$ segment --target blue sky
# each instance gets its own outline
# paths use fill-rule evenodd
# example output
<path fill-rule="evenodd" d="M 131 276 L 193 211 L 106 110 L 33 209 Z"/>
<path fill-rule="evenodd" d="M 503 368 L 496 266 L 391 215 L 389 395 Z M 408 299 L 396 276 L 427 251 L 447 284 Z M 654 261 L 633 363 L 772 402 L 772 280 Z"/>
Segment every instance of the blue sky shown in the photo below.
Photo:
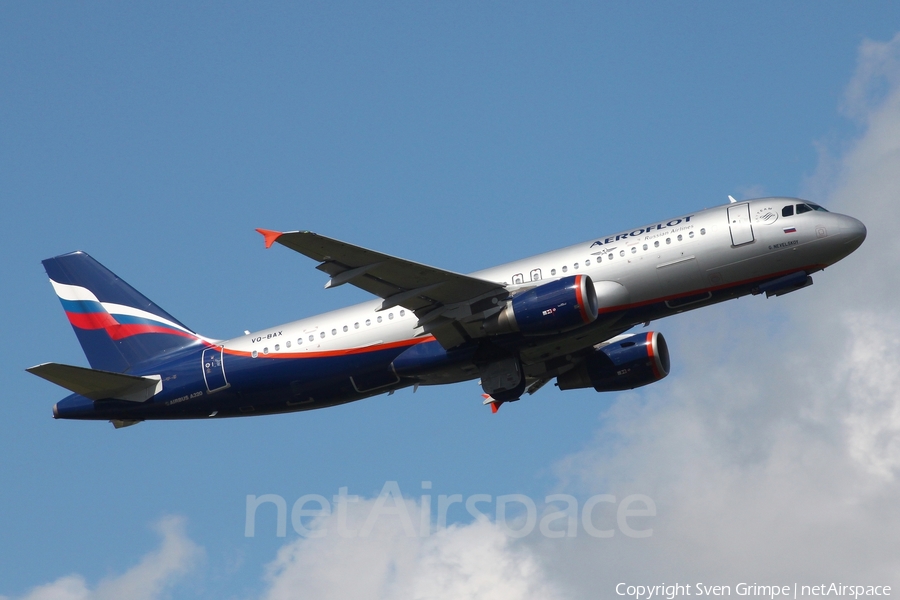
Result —
<path fill-rule="evenodd" d="M 892 428 L 875 435 L 853 427 L 895 414 L 893 397 L 862 405 L 838 395 L 848 414 L 814 413 L 822 394 L 798 387 L 793 405 L 775 404 L 769 391 L 729 381 L 727 368 L 749 363 L 794 386 L 816 371 L 781 370 L 808 361 L 847 366 L 872 348 L 848 336 L 871 325 L 860 312 L 838 319 L 836 310 L 862 302 L 890 330 L 888 297 L 895 289 L 896 246 L 877 246 L 878 219 L 888 211 L 895 162 L 878 133 L 895 131 L 900 10 L 894 2 L 744 5 L 711 3 L 549 4 L 531 3 L 310 3 L 226 4 L 7 3 L 0 5 L 0 205 L 3 209 L 2 272 L 5 281 L 0 442 L 0 593 L 19 599 L 75 574 L 93 599 L 160 547 L 159 526 L 185 551 L 184 570 L 167 571 L 154 598 L 276 598 L 281 581 L 268 567 L 286 547 L 317 554 L 295 535 L 243 537 L 246 495 L 334 495 L 341 486 L 370 499 L 391 479 L 413 498 L 427 479 L 438 494 L 638 493 L 654 498 L 661 511 L 653 543 L 629 545 L 625 555 L 650 561 L 697 543 L 697 561 L 647 563 L 634 577 L 729 577 L 704 555 L 739 556 L 730 486 L 696 482 L 695 466 L 716 455 L 715 475 L 799 464 L 798 455 L 776 443 L 794 426 L 846 464 L 843 483 L 878 480 L 877 505 L 898 499 Z M 88 252 L 193 329 L 221 339 L 367 299 L 365 293 L 345 287 L 326 291 L 313 262 L 280 248 L 265 251 L 255 228 L 305 229 L 463 273 L 723 202 L 727 196 L 804 195 L 862 217 L 871 228 L 866 248 L 816 279 L 816 287 L 770 303 L 750 298 L 657 324 L 673 345 L 674 375 L 655 386 L 624 395 L 550 389 L 490 416 L 475 383 L 403 392 L 319 412 L 211 422 L 149 423 L 117 432 L 107 423 L 54 422 L 49 411 L 61 392 L 23 370 L 42 361 L 87 364 L 41 268 L 40 259 L 77 249 Z M 610 593 L 608 582 L 593 571 L 622 548 L 577 542 L 554 554 L 540 540 L 511 549 L 485 533 L 500 552 L 526 552 L 559 597 Z M 848 544 L 865 544 L 859 516 L 819 502 L 825 483 L 791 486 L 773 474 L 757 489 L 783 492 L 846 523 Z M 814 520 L 790 537 L 801 553 L 816 549 Z M 751 532 L 778 528 L 779 520 L 752 511 L 743 518 Z M 699 541 L 724 528 L 735 537 L 715 550 Z M 745 578 L 774 572 L 769 562 L 748 560 Z M 676 423 L 700 429 L 690 440 L 667 437 Z M 654 477 L 653 456 L 672 460 L 667 477 Z M 457 533 L 483 539 L 462 512 Z M 349 560 L 335 577 L 349 579 L 362 567 Z M 812 566 L 796 563 L 796 578 L 816 574 Z M 846 296 L 849 282 L 872 295 Z M 842 564 L 837 550 L 822 564 Z M 872 436 L 887 441 L 866 451 Z M 698 523 L 689 506 L 709 516 Z"/>

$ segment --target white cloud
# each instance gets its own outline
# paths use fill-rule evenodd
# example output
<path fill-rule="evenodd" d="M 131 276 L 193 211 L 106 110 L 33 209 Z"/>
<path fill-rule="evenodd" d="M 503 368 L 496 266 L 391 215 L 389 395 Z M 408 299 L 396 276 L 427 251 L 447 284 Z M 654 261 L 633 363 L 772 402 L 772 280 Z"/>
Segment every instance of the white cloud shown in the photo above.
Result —
<path fill-rule="evenodd" d="M 185 535 L 183 518 L 165 517 L 154 526 L 162 538 L 160 548 L 144 556 L 139 563 L 120 575 L 101 580 L 93 590 L 81 575 L 64 576 L 51 583 L 39 586 L 28 592 L 21 600 L 120 600 L 126 598 L 130 600 L 152 600 L 162 597 L 163 592 L 181 577 L 193 569 L 204 552 Z"/>
<path fill-rule="evenodd" d="M 268 566 L 266 600 L 295 599 L 299 590 L 304 590 L 304 597 L 326 600 L 330 598 L 379 599 L 465 599 L 476 598 L 488 600 L 506 598 L 550 600 L 559 596 L 547 580 L 537 560 L 527 548 L 515 543 L 493 523 L 483 520 L 464 526 L 442 529 L 430 536 L 408 536 L 399 517 L 388 515 L 375 520 L 368 536 L 343 537 L 339 534 L 337 511 L 317 524 L 328 531 L 328 535 L 315 539 L 299 539 L 282 547 L 275 561 Z M 364 500 L 347 506 L 347 530 L 359 532 L 365 529 L 367 519 L 376 505 L 377 500 Z M 405 506 L 414 523 L 418 524 L 420 504 L 405 499 Z"/>

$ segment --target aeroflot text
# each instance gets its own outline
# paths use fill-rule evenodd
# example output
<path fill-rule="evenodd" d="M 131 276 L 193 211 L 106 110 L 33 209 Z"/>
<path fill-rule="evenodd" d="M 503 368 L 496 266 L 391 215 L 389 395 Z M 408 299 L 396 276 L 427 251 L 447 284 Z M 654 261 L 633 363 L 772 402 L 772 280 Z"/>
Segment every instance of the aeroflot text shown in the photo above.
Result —
<path fill-rule="evenodd" d="M 625 583 L 619 583 L 616 587 L 616 593 L 621 596 L 626 596 L 640 600 L 664 599 L 671 600 L 679 596 L 731 596 L 733 591 L 735 596 L 779 598 L 790 598 L 828 596 L 857 598 L 871 596 L 891 596 L 891 586 L 853 585 L 846 585 L 839 583 L 812 585 L 767 585 L 740 583 L 734 586 L 728 585 L 707 585 L 699 582 L 695 584 L 630 585 Z"/>
<path fill-rule="evenodd" d="M 591 249 L 595 246 L 601 246 L 629 238 L 634 238 L 646 234 L 677 226 L 684 223 L 689 223 L 691 219 L 694 215 L 690 215 L 685 217 L 674 219 L 664 223 L 659 223 L 628 232 L 620 233 L 614 236 L 610 236 L 602 240 L 597 240 L 591 244 Z"/>

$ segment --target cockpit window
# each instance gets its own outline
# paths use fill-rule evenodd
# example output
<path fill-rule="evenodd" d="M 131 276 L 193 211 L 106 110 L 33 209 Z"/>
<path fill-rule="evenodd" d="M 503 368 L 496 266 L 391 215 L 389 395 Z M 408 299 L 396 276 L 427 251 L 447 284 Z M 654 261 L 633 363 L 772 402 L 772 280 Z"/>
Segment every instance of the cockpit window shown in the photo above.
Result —
<path fill-rule="evenodd" d="M 807 203 L 813 210 L 818 211 L 824 212 L 828 212 L 825 208 L 819 205 L 812 203 Z"/>
<path fill-rule="evenodd" d="M 796 207 L 796 214 L 801 214 L 812 211 L 813 209 L 809 206 L 805 204 L 797 204 Z"/>
<path fill-rule="evenodd" d="M 793 216 L 794 214 L 794 207 L 793 205 L 789 205 L 782 208 L 782 217 L 786 217 Z"/>

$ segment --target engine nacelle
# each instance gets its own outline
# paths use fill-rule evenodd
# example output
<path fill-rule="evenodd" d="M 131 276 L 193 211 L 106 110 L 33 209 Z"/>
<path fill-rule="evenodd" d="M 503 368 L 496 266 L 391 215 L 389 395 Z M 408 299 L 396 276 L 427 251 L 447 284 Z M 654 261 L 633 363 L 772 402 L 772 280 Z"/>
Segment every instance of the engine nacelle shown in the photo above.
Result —
<path fill-rule="evenodd" d="M 558 376 L 557 381 L 558 387 L 562 390 L 592 387 L 599 392 L 628 390 L 652 383 L 667 376 L 670 368 L 669 352 L 663 334 L 656 332 L 648 332 L 626 336 L 596 350 L 580 365 Z"/>
<path fill-rule="evenodd" d="M 598 316 L 598 304 L 593 282 L 588 275 L 574 275 L 544 284 L 514 296 L 501 312 L 484 322 L 484 329 L 491 334 L 518 332 L 528 335 L 547 335 L 571 330 L 593 322 Z"/>

